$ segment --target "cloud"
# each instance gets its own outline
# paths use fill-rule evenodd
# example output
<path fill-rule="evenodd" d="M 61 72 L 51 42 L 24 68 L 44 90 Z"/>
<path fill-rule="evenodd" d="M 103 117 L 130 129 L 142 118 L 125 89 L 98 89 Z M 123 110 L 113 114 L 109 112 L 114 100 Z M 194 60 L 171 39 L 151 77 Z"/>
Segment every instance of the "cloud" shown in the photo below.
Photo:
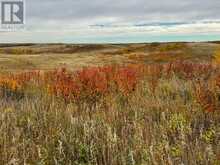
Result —
<path fill-rule="evenodd" d="M 68 22 L 84 22 L 92 20 L 93 21 L 104 21 L 109 19 L 113 22 L 130 22 L 143 21 L 143 20 L 151 22 L 158 21 L 178 21 L 182 20 L 188 21 L 206 19 L 218 19 L 220 16 L 220 9 L 219 11 L 220 4 L 220 0 L 201 0 L 197 1 L 193 0 L 167 0 L 165 1 L 157 0 L 95 0 L 91 1 L 87 0 L 79 0 L 75 1 L 69 0 L 47 0 L 41 1 L 35 0 L 27 1 L 27 17 L 30 19 L 39 19 L 43 21 L 58 21 L 65 20 Z"/>
<path fill-rule="evenodd" d="M 0 33 L 0 42 L 53 42 L 77 41 L 84 40 L 98 36 L 104 38 L 112 35 L 117 41 L 117 36 L 150 35 L 173 35 L 200 34 L 220 34 L 220 9 L 220 0 L 198 0 L 200 1 L 192 0 L 168 0 L 164 1 L 158 0 L 94 0 L 79 0 L 75 1 L 71 0 L 46 0 L 42 1 L 36 0 L 26 0 L 26 30 L 21 32 Z"/>

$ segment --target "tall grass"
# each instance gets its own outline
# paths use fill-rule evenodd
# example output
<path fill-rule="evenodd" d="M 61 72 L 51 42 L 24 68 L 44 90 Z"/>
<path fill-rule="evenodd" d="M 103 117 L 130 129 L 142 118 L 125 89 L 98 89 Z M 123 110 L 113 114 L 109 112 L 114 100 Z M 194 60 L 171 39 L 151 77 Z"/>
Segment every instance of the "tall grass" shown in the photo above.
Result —
<path fill-rule="evenodd" d="M 107 165 L 182 164 L 219 164 L 220 147 L 220 113 L 219 68 L 210 64 L 203 64 L 184 62 L 177 62 L 169 64 L 154 65 L 111 66 L 103 67 L 86 68 L 76 72 L 71 72 L 64 69 L 48 72 L 31 72 L 14 75 L 2 76 L 0 83 L 1 93 L 0 108 L 1 112 L 0 119 L 0 164 L 90 164 Z"/>

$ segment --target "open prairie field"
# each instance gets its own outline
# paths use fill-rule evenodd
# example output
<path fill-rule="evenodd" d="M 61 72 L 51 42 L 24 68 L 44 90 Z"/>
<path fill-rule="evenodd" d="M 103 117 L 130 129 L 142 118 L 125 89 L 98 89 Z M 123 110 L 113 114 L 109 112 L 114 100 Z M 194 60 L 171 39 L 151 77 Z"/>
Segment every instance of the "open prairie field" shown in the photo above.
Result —
<path fill-rule="evenodd" d="M 0 45 L 0 164 L 26 164 L 59 165 L 63 164 L 74 165 L 178 165 L 220 165 L 220 43 L 216 42 L 208 43 L 167 43 L 86 45 L 46 44 Z"/>
<path fill-rule="evenodd" d="M 50 70 L 56 68 L 65 67 L 69 69 L 74 70 L 82 67 L 95 66 L 100 66 L 112 64 L 138 64 L 161 63 L 170 62 L 178 60 L 187 60 L 201 62 L 206 62 L 211 60 L 213 53 L 220 45 L 220 44 L 216 43 L 166 43 L 162 44 L 156 43 L 149 44 L 125 44 L 121 45 L 119 44 L 109 45 L 105 44 L 101 45 L 75 45 L 53 44 L 48 44 L 40 45 L 40 44 L 0 45 L 0 63 L 1 71 L 12 71 L 14 72 L 28 70 Z"/>

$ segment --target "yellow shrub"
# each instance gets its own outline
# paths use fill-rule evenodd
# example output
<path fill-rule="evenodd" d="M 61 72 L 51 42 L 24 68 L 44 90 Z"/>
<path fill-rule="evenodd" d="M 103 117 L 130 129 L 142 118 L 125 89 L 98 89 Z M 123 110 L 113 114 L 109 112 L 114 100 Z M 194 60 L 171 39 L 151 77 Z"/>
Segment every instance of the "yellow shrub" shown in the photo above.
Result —
<path fill-rule="evenodd" d="M 16 80 L 5 78 L 1 78 L 0 81 L 0 87 L 7 88 L 11 89 L 13 91 L 18 90 L 16 89 L 20 88 L 19 84 Z"/>
<path fill-rule="evenodd" d="M 213 61 L 214 64 L 220 64 L 220 48 L 218 49 L 214 52 Z"/>

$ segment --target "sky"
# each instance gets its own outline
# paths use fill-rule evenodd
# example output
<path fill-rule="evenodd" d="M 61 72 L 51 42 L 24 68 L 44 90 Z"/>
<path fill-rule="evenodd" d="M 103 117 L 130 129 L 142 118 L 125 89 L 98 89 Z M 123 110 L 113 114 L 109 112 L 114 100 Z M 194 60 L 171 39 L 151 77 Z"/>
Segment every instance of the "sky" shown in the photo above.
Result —
<path fill-rule="evenodd" d="M 0 43 L 72 43 L 110 43 L 155 42 L 180 41 L 203 41 L 220 40 L 220 0 L 25 0 L 26 19 L 24 29 L 5 32 L 0 30 Z"/>

